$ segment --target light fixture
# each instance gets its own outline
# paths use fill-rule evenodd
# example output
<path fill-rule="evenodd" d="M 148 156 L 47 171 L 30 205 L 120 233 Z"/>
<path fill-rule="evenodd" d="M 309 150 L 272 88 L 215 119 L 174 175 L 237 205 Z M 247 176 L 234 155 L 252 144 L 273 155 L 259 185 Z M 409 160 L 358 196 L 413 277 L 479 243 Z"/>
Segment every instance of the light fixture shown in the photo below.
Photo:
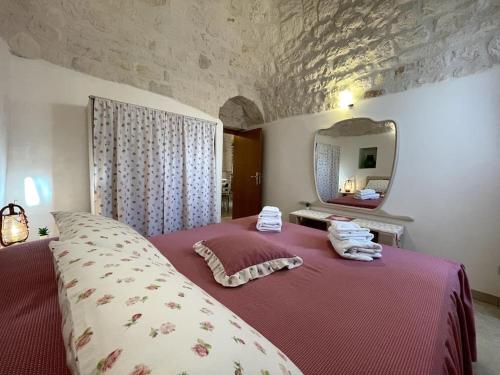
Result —
<path fill-rule="evenodd" d="M 353 101 L 353 97 L 352 93 L 348 90 L 343 90 L 345 91 L 341 91 L 339 95 L 339 107 L 342 108 L 352 108 L 354 105 Z"/>
<path fill-rule="evenodd" d="M 354 187 L 354 183 L 353 180 L 349 179 L 347 179 L 344 183 L 344 191 L 349 193 L 350 192 L 352 191 Z"/>
<path fill-rule="evenodd" d="M 24 209 L 21 206 L 11 203 L 0 210 L 0 244 L 5 247 L 9 246 L 16 243 L 23 242 L 27 239 L 29 234 L 28 225 L 28 221 L 26 217 Z"/>

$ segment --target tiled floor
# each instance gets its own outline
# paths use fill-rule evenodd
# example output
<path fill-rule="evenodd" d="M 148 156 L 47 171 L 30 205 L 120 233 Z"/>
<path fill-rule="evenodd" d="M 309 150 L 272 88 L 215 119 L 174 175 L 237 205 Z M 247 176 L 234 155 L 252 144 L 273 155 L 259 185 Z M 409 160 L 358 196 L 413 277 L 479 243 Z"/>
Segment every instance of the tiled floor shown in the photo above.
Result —
<path fill-rule="evenodd" d="M 474 366 L 474 375 L 500 375 L 500 308 L 482 302 L 474 301 L 476 321 L 477 344 L 478 352 L 478 362 Z"/>

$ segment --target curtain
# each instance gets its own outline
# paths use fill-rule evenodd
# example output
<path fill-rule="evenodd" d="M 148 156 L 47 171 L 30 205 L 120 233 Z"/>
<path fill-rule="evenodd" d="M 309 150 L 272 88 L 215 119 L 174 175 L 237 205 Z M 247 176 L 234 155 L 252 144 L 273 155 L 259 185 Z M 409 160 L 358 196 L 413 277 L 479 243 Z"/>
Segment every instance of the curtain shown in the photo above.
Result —
<path fill-rule="evenodd" d="M 330 144 L 316 143 L 315 158 L 315 164 L 316 184 L 319 197 L 323 202 L 327 202 L 332 199 L 335 198 L 339 189 L 339 177 L 340 155 L 341 148 L 338 146 Z"/>
<path fill-rule="evenodd" d="M 216 222 L 217 218 L 216 203 L 215 138 L 215 123 L 162 111 L 95 97 L 93 101 L 92 118 L 92 141 L 94 185 L 94 206 L 97 214 L 114 218 L 131 226 L 143 235 L 150 236 L 201 226 Z"/>

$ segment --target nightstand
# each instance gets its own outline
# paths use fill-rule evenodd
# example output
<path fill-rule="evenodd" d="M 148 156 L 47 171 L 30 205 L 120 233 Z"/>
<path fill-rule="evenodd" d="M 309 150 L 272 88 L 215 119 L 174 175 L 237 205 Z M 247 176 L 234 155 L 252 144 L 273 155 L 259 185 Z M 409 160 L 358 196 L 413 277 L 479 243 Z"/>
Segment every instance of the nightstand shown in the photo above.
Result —
<path fill-rule="evenodd" d="M 375 220 L 357 218 L 352 220 L 352 222 L 369 229 L 375 236 L 374 241 L 383 244 L 396 247 L 401 247 L 403 235 L 404 235 L 404 225 L 386 223 Z M 289 214 L 289 222 L 297 224 L 312 227 L 318 229 L 327 230 L 331 223 L 330 216 L 334 213 L 312 210 L 299 210 Z"/>

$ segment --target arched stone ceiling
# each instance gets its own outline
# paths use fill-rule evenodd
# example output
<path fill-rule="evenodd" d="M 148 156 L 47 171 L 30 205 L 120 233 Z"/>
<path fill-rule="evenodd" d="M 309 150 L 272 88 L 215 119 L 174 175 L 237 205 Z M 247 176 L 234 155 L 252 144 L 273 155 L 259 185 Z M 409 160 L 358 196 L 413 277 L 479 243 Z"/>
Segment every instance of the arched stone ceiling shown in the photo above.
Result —
<path fill-rule="evenodd" d="M 219 116 L 225 127 L 233 129 L 240 129 L 238 130 L 246 129 L 250 126 L 264 123 L 263 115 L 257 105 L 249 99 L 242 96 L 237 96 L 228 100 L 220 109 Z"/>
<path fill-rule="evenodd" d="M 475 73 L 500 63 L 500 2 L 496 0 L 190 0 L 122 0 L 104 1 L 82 0 L 2 0 L 0 8 L 0 36 L 8 42 L 13 54 L 27 58 L 41 58 L 56 64 L 102 78 L 120 82 L 168 96 L 217 116 L 220 108 L 230 97 L 241 96 L 254 99 L 262 108 L 266 121 L 300 114 L 318 112 L 336 108 L 340 90 L 351 89 L 357 99 L 407 90 L 424 84 Z"/>

